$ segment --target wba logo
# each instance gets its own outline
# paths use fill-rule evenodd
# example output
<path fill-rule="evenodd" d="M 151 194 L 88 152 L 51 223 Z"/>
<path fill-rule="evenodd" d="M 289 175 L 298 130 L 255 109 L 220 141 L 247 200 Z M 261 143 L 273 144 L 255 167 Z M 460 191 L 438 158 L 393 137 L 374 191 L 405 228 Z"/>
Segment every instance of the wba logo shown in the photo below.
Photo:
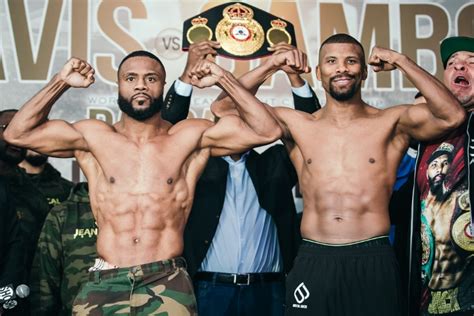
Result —
<path fill-rule="evenodd" d="M 309 298 L 310 294 L 310 293 L 302 281 L 296 288 L 294 292 L 294 297 L 297 303 L 298 304 L 293 304 L 292 307 L 296 308 L 307 309 L 307 305 L 305 304 L 300 304 L 302 303 L 307 299 Z"/>

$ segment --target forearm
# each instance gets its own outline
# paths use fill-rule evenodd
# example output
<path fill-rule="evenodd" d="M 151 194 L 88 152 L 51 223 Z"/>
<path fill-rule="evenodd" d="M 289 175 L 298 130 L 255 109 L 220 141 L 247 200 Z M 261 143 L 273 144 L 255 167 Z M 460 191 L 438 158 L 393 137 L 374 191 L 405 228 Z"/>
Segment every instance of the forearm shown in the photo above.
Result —
<path fill-rule="evenodd" d="M 16 140 L 33 131 L 38 126 L 46 121 L 53 105 L 57 100 L 69 87 L 69 85 L 63 81 L 56 74 L 51 81 L 33 97 L 22 106 L 13 118 L 4 134 L 6 140 L 11 143 L 15 143 Z"/>
<path fill-rule="evenodd" d="M 405 55 L 401 54 L 397 54 L 395 59 L 394 64 L 414 85 L 421 93 L 425 98 L 429 109 L 436 118 L 447 121 L 455 120 L 460 115 L 464 115 L 464 111 L 455 97 L 447 88 L 444 84 L 419 66 Z"/>
<path fill-rule="evenodd" d="M 289 73 L 287 75 L 290 82 L 291 87 L 296 88 L 302 87 L 305 83 L 305 82 L 301 77 L 299 74 L 295 74 Z"/>
<path fill-rule="evenodd" d="M 279 126 L 275 119 L 263 103 L 261 102 L 249 91 L 229 72 L 225 72 L 223 76 L 221 76 L 218 82 L 219 86 L 224 90 L 233 101 L 240 116 L 247 125 L 259 135 L 271 135 L 279 130 Z"/>
<path fill-rule="evenodd" d="M 258 89 L 263 82 L 275 73 L 278 69 L 277 67 L 273 67 L 270 63 L 266 62 L 241 76 L 238 80 L 240 84 L 254 95 L 255 95 Z M 224 100 L 223 101 L 231 102 L 231 99 L 225 91 L 224 91 L 219 94 L 216 101 Z"/>

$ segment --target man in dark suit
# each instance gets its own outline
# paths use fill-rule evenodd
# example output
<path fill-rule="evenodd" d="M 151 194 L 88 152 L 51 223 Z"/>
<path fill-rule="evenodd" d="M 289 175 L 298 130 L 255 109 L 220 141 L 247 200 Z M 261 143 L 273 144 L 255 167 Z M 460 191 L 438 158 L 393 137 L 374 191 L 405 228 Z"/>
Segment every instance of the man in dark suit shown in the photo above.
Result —
<path fill-rule="evenodd" d="M 194 282 L 199 314 L 204 315 L 282 315 L 284 304 L 284 277 L 291 267 L 300 241 L 299 226 L 292 190 L 297 181 L 296 173 L 283 145 L 278 144 L 271 147 L 260 154 L 254 150 L 241 154 L 210 159 L 197 185 L 192 209 L 184 234 L 185 241 L 184 253 L 188 266 L 188 271 Z M 318 100 L 314 92 L 302 78 L 285 67 L 279 67 L 286 71 L 292 87 L 295 108 L 308 112 L 313 112 L 320 108 Z M 259 67 L 244 75 L 239 81 L 248 89 L 255 92 L 265 79 L 278 69 L 268 72 L 263 71 L 268 60 Z M 226 114 L 224 102 L 230 102 L 221 95 L 212 110 L 218 117 Z M 294 48 L 288 45 L 280 44 L 274 47 L 275 54 Z M 173 121 L 171 116 L 168 109 L 161 114 Z M 173 108 L 175 115 L 185 112 Z M 175 107 L 180 105 L 175 102 Z"/>

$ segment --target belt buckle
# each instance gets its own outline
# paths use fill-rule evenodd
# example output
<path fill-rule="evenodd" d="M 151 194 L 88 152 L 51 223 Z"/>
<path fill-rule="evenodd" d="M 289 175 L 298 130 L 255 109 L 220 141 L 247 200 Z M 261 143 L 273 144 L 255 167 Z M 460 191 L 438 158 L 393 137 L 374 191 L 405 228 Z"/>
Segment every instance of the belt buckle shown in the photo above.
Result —
<path fill-rule="evenodd" d="M 249 285 L 250 283 L 250 274 L 244 274 L 240 275 L 238 274 L 234 274 L 233 277 L 233 283 L 237 285 Z M 237 277 L 239 276 L 244 276 L 246 277 L 246 281 L 242 283 L 238 281 Z"/>

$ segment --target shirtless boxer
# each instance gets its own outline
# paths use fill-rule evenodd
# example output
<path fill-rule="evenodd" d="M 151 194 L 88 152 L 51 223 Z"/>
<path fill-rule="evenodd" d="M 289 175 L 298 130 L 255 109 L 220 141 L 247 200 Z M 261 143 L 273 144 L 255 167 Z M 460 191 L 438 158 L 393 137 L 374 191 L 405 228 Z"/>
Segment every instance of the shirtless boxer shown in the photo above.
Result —
<path fill-rule="evenodd" d="M 138 51 L 126 56 L 118 68 L 119 106 L 123 113 L 120 121 L 112 126 L 98 120 L 83 120 L 72 124 L 61 120 L 48 120 L 47 116 L 56 100 L 71 87 L 87 89 L 94 81 L 94 69 L 84 61 L 74 58 L 70 59 L 58 74 L 37 94 L 20 109 L 5 132 L 5 138 L 8 142 L 56 157 L 75 157 L 88 180 L 91 204 L 98 228 L 97 251 L 101 258 L 93 268 L 89 281 L 82 289 L 75 300 L 73 314 L 90 314 L 137 313 L 145 315 L 163 312 L 173 315 L 195 315 L 195 299 L 183 259 L 179 257 L 183 249 L 183 231 L 191 206 L 196 182 L 210 155 L 226 155 L 271 142 L 281 137 L 280 129 L 266 108 L 256 101 L 244 102 L 242 98 L 249 94 L 230 73 L 212 64 L 192 72 L 194 85 L 202 88 L 217 84 L 243 106 L 239 107 L 240 115 L 245 121 L 236 116 L 229 116 L 216 123 L 200 119 L 188 119 L 173 126 L 159 117 L 165 80 L 165 69 L 157 57 L 148 52 Z M 276 58 L 303 71 L 307 67 L 297 60 L 294 54 L 279 54 Z"/>
<path fill-rule="evenodd" d="M 363 48 L 358 41 L 346 34 L 336 34 L 324 41 L 320 47 L 317 77 L 322 83 L 326 97 L 326 105 L 312 115 L 287 108 L 273 108 L 274 113 L 281 126 L 284 141 L 297 172 L 304 203 L 301 231 L 304 240 L 287 280 L 286 311 L 288 315 L 316 315 L 320 316 L 349 315 L 401 315 L 402 301 L 397 263 L 387 237 L 390 225 L 388 207 L 398 165 L 408 147 L 410 137 L 423 140 L 439 137 L 462 123 L 465 115 L 457 100 L 441 83 L 418 66 L 406 56 L 391 50 L 375 47 L 369 60 L 375 71 L 400 69 L 425 97 L 428 103 L 413 105 L 401 105 L 382 110 L 370 106 L 363 101 L 361 95 L 361 85 L 368 75 Z"/>

